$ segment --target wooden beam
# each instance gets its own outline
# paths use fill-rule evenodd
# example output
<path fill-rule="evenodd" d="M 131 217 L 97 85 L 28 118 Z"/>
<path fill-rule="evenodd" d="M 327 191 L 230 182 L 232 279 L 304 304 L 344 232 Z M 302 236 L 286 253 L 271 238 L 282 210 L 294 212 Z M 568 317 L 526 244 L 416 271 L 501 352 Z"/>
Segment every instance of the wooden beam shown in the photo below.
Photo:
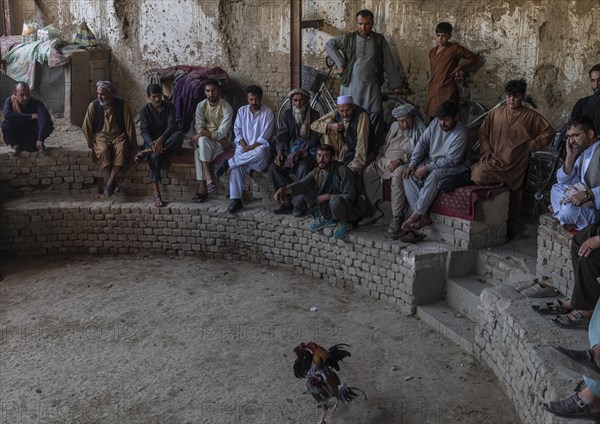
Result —
<path fill-rule="evenodd" d="M 290 89 L 301 88 L 301 75 L 302 53 L 302 0 L 290 0 L 291 10 L 291 20 L 290 31 L 291 29 L 290 39 L 291 43 L 290 48 L 291 52 L 290 61 Z"/>

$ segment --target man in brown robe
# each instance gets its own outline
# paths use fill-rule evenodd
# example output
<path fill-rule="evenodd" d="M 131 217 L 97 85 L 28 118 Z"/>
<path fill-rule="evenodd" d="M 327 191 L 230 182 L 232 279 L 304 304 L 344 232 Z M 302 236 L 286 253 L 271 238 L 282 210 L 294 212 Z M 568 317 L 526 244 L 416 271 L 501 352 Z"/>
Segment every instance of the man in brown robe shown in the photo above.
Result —
<path fill-rule="evenodd" d="M 508 238 L 514 238 L 519 232 L 518 220 L 527 169 L 531 152 L 542 149 L 548 145 L 554 136 L 555 131 L 545 118 L 533 110 L 523 105 L 527 85 L 524 80 L 511 80 L 505 86 L 506 104 L 493 109 L 486 118 L 479 130 L 479 139 L 481 147 L 479 162 L 472 166 L 472 179 L 475 184 L 482 185 L 503 183 L 510 189 L 510 203 L 508 221 Z"/>
<path fill-rule="evenodd" d="M 430 50 L 429 54 L 430 64 L 430 77 L 428 85 L 427 101 L 425 107 L 425 114 L 430 117 L 434 116 L 438 106 L 445 101 L 449 100 L 455 102 L 458 106 L 459 98 L 459 91 L 457 82 L 461 77 L 461 73 L 462 69 L 468 68 L 475 64 L 478 60 L 478 55 L 474 53 L 457 43 L 449 43 L 453 27 L 449 22 L 442 22 L 437 25 L 435 32 L 437 46 Z"/>
<path fill-rule="evenodd" d="M 119 189 L 116 180 L 119 170 L 129 162 L 130 152 L 137 150 L 136 133 L 132 115 L 126 102 L 121 98 L 115 96 L 115 87 L 110 81 L 98 81 L 96 85 L 98 98 L 89 105 L 84 121 L 82 129 L 87 141 L 89 148 L 93 150 L 93 154 L 100 167 L 105 170 L 106 175 L 104 189 L 104 194 L 110 196 Z"/>

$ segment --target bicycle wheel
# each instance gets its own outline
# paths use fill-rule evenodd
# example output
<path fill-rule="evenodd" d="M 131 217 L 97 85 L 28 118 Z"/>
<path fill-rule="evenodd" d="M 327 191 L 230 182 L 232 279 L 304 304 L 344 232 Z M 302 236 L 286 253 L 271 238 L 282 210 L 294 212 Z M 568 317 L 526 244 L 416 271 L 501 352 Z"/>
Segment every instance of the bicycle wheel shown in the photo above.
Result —
<path fill-rule="evenodd" d="M 285 98 L 281 104 L 277 112 L 276 121 L 278 130 L 281 126 L 282 128 L 285 111 L 286 111 L 291 107 L 290 100 L 289 98 Z"/>
<path fill-rule="evenodd" d="M 523 194 L 523 199 L 521 211 L 521 216 L 530 224 L 537 224 L 541 215 L 547 213 L 550 202 L 550 192 L 553 184 L 556 183 L 556 172 L 563 164 L 563 160 L 552 153 L 547 151 L 539 151 L 531 154 L 528 170 L 526 183 Z"/>
<path fill-rule="evenodd" d="M 327 105 L 326 101 L 322 97 L 317 98 L 316 95 L 312 95 L 310 101 L 311 107 L 319 112 L 319 116 L 322 116 L 330 112 L 331 110 Z M 278 110 L 276 119 L 278 129 L 282 127 L 285 112 L 291 107 L 290 99 L 286 97 L 280 106 Z"/>

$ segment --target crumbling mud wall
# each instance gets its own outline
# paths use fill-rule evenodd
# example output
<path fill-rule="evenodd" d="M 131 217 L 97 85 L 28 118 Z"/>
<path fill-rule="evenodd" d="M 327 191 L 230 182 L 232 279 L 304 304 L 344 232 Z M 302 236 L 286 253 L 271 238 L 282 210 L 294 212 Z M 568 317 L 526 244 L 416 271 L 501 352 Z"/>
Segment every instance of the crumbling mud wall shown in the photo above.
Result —
<path fill-rule="evenodd" d="M 303 0 L 304 19 L 324 19 L 325 25 L 320 29 L 303 30 L 304 62 L 316 67 L 324 68 L 323 44 L 331 37 L 354 29 L 354 14 L 361 8 L 370 8 L 376 15 L 375 30 L 386 35 L 408 73 L 412 93 L 410 100 L 423 105 L 429 72 L 428 50 L 434 46 L 433 33 L 437 21 L 449 21 L 455 26 L 454 39 L 474 51 L 481 53 L 481 63 L 477 70 L 469 75 L 462 96 L 492 106 L 501 97 L 503 84 L 509 79 L 526 78 L 539 110 L 557 127 L 568 115 L 576 99 L 589 94 L 588 69 L 600 59 L 600 32 L 594 29 L 593 9 L 598 0 L 480 0 L 441 1 L 437 0 L 338 0 Z M 275 107 L 289 88 L 290 9 L 288 0 L 39 0 L 36 7 L 42 11 L 46 22 L 58 22 L 66 36 L 72 34 L 74 21 L 86 19 L 98 38 L 113 48 L 112 76 L 119 85 L 121 94 L 137 107 L 144 103 L 145 71 L 151 68 L 185 64 L 224 67 L 229 73 L 237 90 L 250 83 L 259 83 L 265 90 L 267 103 Z"/>

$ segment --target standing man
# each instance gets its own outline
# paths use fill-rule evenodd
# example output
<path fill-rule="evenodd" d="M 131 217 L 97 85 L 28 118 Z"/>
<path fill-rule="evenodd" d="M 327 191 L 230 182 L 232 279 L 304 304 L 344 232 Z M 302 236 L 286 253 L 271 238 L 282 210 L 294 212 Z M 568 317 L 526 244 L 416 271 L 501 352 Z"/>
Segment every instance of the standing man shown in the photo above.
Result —
<path fill-rule="evenodd" d="M 413 212 L 411 216 L 402 224 L 402 231 L 414 231 L 432 223 L 428 211 L 439 191 L 441 182 L 444 177 L 468 171 L 468 166 L 465 162 L 465 154 L 467 150 L 467 129 L 458 119 L 457 115 L 458 111 L 457 105 L 451 101 L 445 101 L 438 106 L 436 117 L 422 134 L 413 152 L 408 166 L 402 173 L 407 200 Z"/>
<path fill-rule="evenodd" d="M 48 111 L 44 104 L 39 100 L 31 97 L 30 86 L 24 82 L 17 82 L 12 95 L 6 99 L 3 108 L 3 112 L 4 120 L 1 126 L 5 142 L 12 148 L 11 153 L 16 156 L 21 150 L 32 152 L 38 151 L 45 152 L 45 147 L 44 142 L 54 129 L 52 120 Z"/>
<path fill-rule="evenodd" d="M 383 141 L 383 103 L 381 89 L 385 74 L 393 90 L 403 90 L 407 88 L 406 76 L 402 65 L 396 61 L 384 36 L 373 31 L 374 15 L 370 10 L 361 10 L 356 15 L 357 31 L 339 36 L 329 40 L 325 45 L 326 52 L 341 70 L 341 81 L 340 94 L 352 96 L 355 103 L 368 112 L 373 126 L 373 141 L 378 142 Z M 376 152 L 379 146 L 369 146 L 371 151 Z"/>
<path fill-rule="evenodd" d="M 310 226 L 310 231 L 317 231 L 328 226 L 336 226 L 332 236 L 338 239 L 344 238 L 348 232 L 353 229 L 353 222 L 361 218 L 366 207 L 365 203 L 356 193 L 353 173 L 341 163 L 334 160 L 335 151 L 331 145 L 320 145 L 317 150 L 317 167 L 310 172 L 305 178 L 290 185 L 279 189 L 273 196 L 276 201 L 282 202 L 285 197 L 303 195 L 312 212 L 314 220 Z"/>
<path fill-rule="evenodd" d="M 467 69 L 475 64 L 478 60 L 478 55 L 474 53 L 457 43 L 450 43 L 453 28 L 451 24 L 447 22 L 441 22 L 436 26 L 435 35 L 436 47 L 430 50 L 429 54 L 430 66 L 430 78 L 428 83 L 427 102 L 425 106 L 425 114 L 430 117 L 434 115 L 437 108 L 443 101 L 449 100 L 454 101 L 458 106 L 460 98 L 459 88 L 457 83 L 462 77 L 462 70 Z"/>
<path fill-rule="evenodd" d="M 551 192 L 551 199 L 554 217 L 568 230 L 580 230 L 596 221 L 597 210 L 600 206 L 600 148 L 600 143 L 594 129 L 594 123 L 589 116 L 580 116 L 571 120 L 568 125 L 566 147 L 566 155 L 564 165 L 557 171 L 557 183 L 553 185 Z"/>
<path fill-rule="evenodd" d="M 104 194 L 110 197 L 118 188 L 116 178 L 120 169 L 128 163 L 130 152 L 137 149 L 135 128 L 132 115 L 129 108 L 124 99 L 115 96 L 115 86 L 109 81 L 98 81 L 96 85 L 98 98 L 89 104 L 82 129 L 90 149 L 92 149 L 94 158 L 105 171 L 106 175 L 104 189 Z"/>
<path fill-rule="evenodd" d="M 548 145 L 554 136 L 554 130 L 545 118 L 535 111 L 523 105 L 527 86 L 525 80 L 510 80 L 505 87 L 506 104 L 493 109 L 485 119 L 479 130 L 480 152 L 480 161 L 472 166 L 472 181 L 478 185 L 485 185 L 503 183 L 510 189 L 510 202 L 507 226 L 507 231 L 509 238 L 514 238 L 520 233 L 519 218 L 523 191 L 526 181 L 526 173 L 531 152 L 542 149 Z"/>
<path fill-rule="evenodd" d="M 214 159 L 223 152 L 229 150 L 230 133 L 233 119 L 233 108 L 229 103 L 220 97 L 220 88 L 217 80 L 210 79 L 205 82 L 204 88 L 206 99 L 198 104 L 195 114 L 195 128 L 197 133 L 191 140 L 191 145 L 195 149 L 194 156 L 198 189 L 196 195 L 192 198 L 192 202 L 204 202 L 208 194 L 217 190 L 213 179 Z"/>
<path fill-rule="evenodd" d="M 161 180 L 161 170 L 168 155 L 177 154 L 181 149 L 183 142 L 183 133 L 177 129 L 175 105 L 163 99 L 162 88 L 156 84 L 149 84 L 146 91 L 148 102 L 140 111 L 140 123 L 141 135 L 144 143 L 143 150 L 137 153 L 134 160 L 138 163 L 148 158 L 150 181 L 153 187 L 153 200 L 154 206 L 159 207 L 165 206 L 161 196 L 159 184 Z"/>
<path fill-rule="evenodd" d="M 362 178 L 362 171 L 365 166 L 368 146 L 369 135 L 371 130 L 371 126 L 368 113 L 361 107 L 354 104 L 352 96 L 346 95 L 338 96 L 336 110 L 325 115 L 313 123 L 310 127 L 315 131 L 324 134 L 324 143 L 333 146 L 338 160 L 351 169 L 355 174 L 357 178 Z"/>
<path fill-rule="evenodd" d="M 589 96 L 578 100 L 573 109 L 572 113 L 572 117 L 583 116 L 581 115 L 588 116 L 593 120 L 595 127 L 595 131 L 597 135 L 600 135 L 600 63 L 593 66 L 589 72 L 591 86 L 593 93 Z"/>
<path fill-rule="evenodd" d="M 236 150 L 232 158 L 222 163 L 216 173 L 218 179 L 230 168 L 231 169 L 230 182 L 230 205 L 227 210 L 228 213 L 234 214 L 243 208 L 242 197 L 244 178 L 253 171 L 262 172 L 269 165 L 270 153 L 270 147 L 269 140 L 273 134 L 275 122 L 272 110 L 268 107 L 262 104 L 263 89 L 256 85 L 251 85 L 246 88 L 248 105 L 241 107 L 238 111 L 234 126 L 234 130 Z"/>
<path fill-rule="evenodd" d="M 375 206 L 373 214 L 365 217 L 358 225 L 368 225 L 374 223 L 383 216 L 382 212 L 377 205 L 383 201 L 383 184 L 385 180 L 391 179 L 391 198 L 392 218 L 388 230 L 390 234 L 399 233 L 406 209 L 406 199 L 402 174 L 409 161 L 416 144 L 426 127 L 417 114 L 417 110 L 413 105 L 405 104 L 393 109 L 392 114 L 396 120 L 392 125 L 387 135 L 386 140 L 375 161 L 367 166 L 363 174 L 363 181 L 365 193 L 371 204 Z"/>
<path fill-rule="evenodd" d="M 280 188 L 304 178 L 317 164 L 314 156 L 317 147 L 320 143 L 321 134 L 311 129 L 311 124 L 319 118 L 319 113 L 309 106 L 310 93 L 301 89 L 294 89 L 288 94 L 292 107 L 284 112 L 283 123 L 278 132 L 276 142 L 276 155 L 268 170 L 276 192 Z M 292 212 L 295 217 L 303 216 L 306 210 L 306 204 L 301 195 L 291 199 L 285 198 L 273 212 L 277 214 L 286 214 Z"/>

